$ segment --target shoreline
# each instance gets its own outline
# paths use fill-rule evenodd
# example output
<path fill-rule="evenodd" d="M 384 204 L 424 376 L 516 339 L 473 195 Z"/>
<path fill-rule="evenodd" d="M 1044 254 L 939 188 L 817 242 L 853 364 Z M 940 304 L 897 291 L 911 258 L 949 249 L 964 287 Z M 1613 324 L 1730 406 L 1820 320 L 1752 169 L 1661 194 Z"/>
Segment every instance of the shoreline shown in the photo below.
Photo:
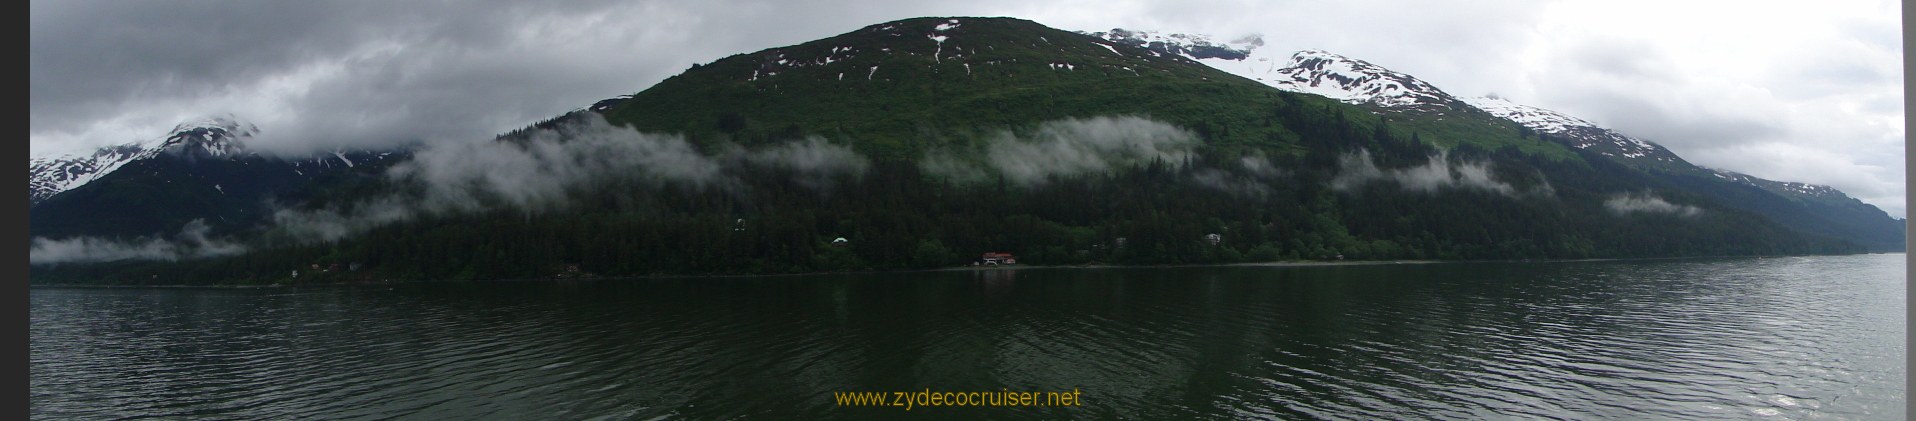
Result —
<path fill-rule="evenodd" d="M 1818 255 L 1738 256 L 1699 256 L 1620 258 L 1484 260 L 1375 260 L 1313 261 L 1309 260 L 1262 262 L 1149 265 L 1090 264 L 1076 265 L 963 266 L 927 269 L 840 271 L 809 272 L 778 274 L 601 276 L 566 278 L 533 278 L 466 280 L 401 280 L 346 282 L 315 284 L 276 284 L 254 285 L 217 284 L 111 285 L 89 284 L 28 284 L 29 288 L 68 289 L 263 289 L 317 287 L 325 288 L 409 284 L 463 282 L 539 282 L 741 278 L 801 277 L 827 275 L 858 275 L 970 271 L 1077 269 L 1153 269 L 1215 267 L 1308 267 L 1485 263 L 1565 263 L 1649 261 L 1728 258 L 1748 258 L 1755 259 L 1793 257 L 1843 256 L 1879 254 L 1899 254 L 1907 252 L 1885 253 L 1866 253 Z"/>

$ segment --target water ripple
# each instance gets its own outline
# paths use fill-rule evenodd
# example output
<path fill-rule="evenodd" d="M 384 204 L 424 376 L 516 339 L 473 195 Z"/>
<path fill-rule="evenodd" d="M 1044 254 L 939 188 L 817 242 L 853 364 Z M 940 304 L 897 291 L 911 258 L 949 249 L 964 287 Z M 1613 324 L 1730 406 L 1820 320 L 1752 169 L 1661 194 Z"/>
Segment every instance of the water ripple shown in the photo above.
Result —
<path fill-rule="evenodd" d="M 1637 262 L 1479 263 L 1282 268 L 1262 267 L 967 271 L 885 275 L 548 283 L 434 283 L 391 287 L 252 290 L 31 290 L 29 403 L 36 418 L 329 418 L 792 419 L 901 416 L 900 409 L 837 407 L 829 398 L 833 391 L 911 391 L 1082 390 L 1088 405 L 1077 408 L 925 408 L 910 415 L 940 418 L 1464 418 L 1740 419 L 1749 417 L 1902 419 L 1903 415 L 1905 278 L 1901 255 Z"/>

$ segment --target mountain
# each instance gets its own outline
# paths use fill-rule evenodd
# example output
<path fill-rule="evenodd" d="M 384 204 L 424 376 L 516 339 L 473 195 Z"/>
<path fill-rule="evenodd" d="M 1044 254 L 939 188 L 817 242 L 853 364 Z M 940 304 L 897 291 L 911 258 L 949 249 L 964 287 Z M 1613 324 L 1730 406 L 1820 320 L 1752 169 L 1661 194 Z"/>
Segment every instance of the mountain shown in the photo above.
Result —
<path fill-rule="evenodd" d="M 697 66 L 634 95 L 600 102 L 591 108 L 615 123 L 650 131 L 690 134 L 701 140 L 723 139 L 750 144 L 802 134 L 815 134 L 851 143 L 862 152 L 887 157 L 905 157 L 942 144 L 944 138 L 979 130 L 1025 126 L 1034 122 L 1091 115 L 1148 115 L 1177 125 L 1211 131 L 1231 142 L 1253 142 L 1269 136 L 1295 136 L 1267 125 L 1248 123 L 1265 119 L 1251 104 L 1271 105 L 1280 100 L 1259 84 L 1202 66 L 1183 56 L 1105 40 L 1015 19 L 959 18 L 921 18 L 874 25 L 831 38 L 732 56 Z M 1246 105 L 1217 108 L 1198 99 Z"/>
<path fill-rule="evenodd" d="M 1695 184 L 1649 171 L 1472 105 L 1408 76 L 1320 51 L 1302 54 L 1261 82 L 1204 64 L 1231 55 L 1217 49 L 1172 46 L 1180 37 L 1135 32 L 1076 33 L 1012 18 L 928 17 L 880 23 L 824 39 L 733 55 L 697 65 L 636 93 L 618 95 L 478 144 L 427 148 L 368 165 L 310 168 L 301 162 L 240 153 L 213 160 L 165 154 L 128 163 L 93 182 L 47 199 L 30 212 L 37 253 L 86 251 L 87 238 L 200 240 L 181 227 L 201 219 L 218 237 L 249 246 L 244 256 L 33 265 L 36 282 L 312 282 L 379 279 L 473 279 L 682 274 L 740 274 L 942 267 L 965 264 L 985 252 L 1010 252 L 1026 264 L 1170 264 L 1315 259 L 1499 259 L 1846 253 L 1866 248 L 1844 237 L 1794 231 L 1754 208 L 1818 213 L 1755 186 L 1717 194 L 1703 190 L 1736 184 Z M 1335 97 L 1272 88 L 1274 83 L 1342 91 Z M 226 198 L 213 187 L 242 179 L 250 192 Z M 291 270 L 335 265 L 355 270 L 290 277 Z"/>
<path fill-rule="evenodd" d="M 88 155 L 68 155 L 31 158 L 29 168 L 30 207 L 56 194 L 79 187 L 110 173 L 129 162 L 152 157 L 163 152 L 199 157 L 227 156 L 241 152 L 242 139 L 253 136 L 257 132 L 257 128 L 228 116 L 212 117 L 180 123 L 166 135 L 149 140 L 101 148 Z"/>
<path fill-rule="evenodd" d="M 252 152 L 246 143 L 260 134 L 258 128 L 225 115 L 180 123 L 164 136 L 141 142 L 103 148 L 87 156 L 35 159 L 30 165 L 30 230 L 38 237 L 90 236 L 127 237 L 174 230 L 194 219 L 212 220 L 218 228 L 260 222 L 269 212 L 267 201 L 303 198 L 310 194 L 305 186 L 336 183 L 337 179 L 352 173 L 361 178 L 374 176 L 383 167 L 407 155 L 404 151 L 339 151 L 315 156 L 290 158 Z"/>

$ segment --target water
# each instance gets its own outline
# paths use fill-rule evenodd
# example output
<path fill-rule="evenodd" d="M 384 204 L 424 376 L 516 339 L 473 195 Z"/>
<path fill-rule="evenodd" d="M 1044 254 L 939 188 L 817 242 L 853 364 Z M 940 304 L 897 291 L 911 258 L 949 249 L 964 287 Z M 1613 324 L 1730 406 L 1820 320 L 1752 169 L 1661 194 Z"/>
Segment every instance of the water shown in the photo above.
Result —
<path fill-rule="evenodd" d="M 201 419 L 318 418 L 336 419 L 451 418 L 575 419 L 900 417 L 965 418 L 1306 418 L 1905 419 L 1906 267 L 1900 255 L 1608 262 L 1415 264 L 1356 266 L 995 270 L 757 278 L 428 284 L 294 289 L 32 289 L 30 300 L 30 410 L 35 418 L 181 417 Z M 1080 391 L 1082 407 L 840 407 L 831 392 L 925 391 Z"/>

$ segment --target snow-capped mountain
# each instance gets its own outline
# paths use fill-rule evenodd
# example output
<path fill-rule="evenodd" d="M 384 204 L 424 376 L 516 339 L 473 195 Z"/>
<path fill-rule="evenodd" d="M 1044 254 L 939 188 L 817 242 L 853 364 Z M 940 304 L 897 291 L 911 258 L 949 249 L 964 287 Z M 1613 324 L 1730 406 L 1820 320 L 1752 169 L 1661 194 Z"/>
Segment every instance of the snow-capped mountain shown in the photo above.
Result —
<path fill-rule="evenodd" d="M 40 157 L 30 159 L 29 172 L 30 205 L 62 192 L 84 185 L 114 171 L 127 163 L 165 153 L 194 158 L 231 156 L 245 152 L 244 140 L 257 134 L 258 128 L 228 115 L 188 121 L 175 126 L 166 136 L 102 148 L 89 154 Z"/>
<path fill-rule="evenodd" d="M 80 187 L 114 172 L 129 163 L 164 155 L 192 162 L 205 159 L 234 159 L 259 155 L 247 149 L 246 142 L 259 134 L 256 126 L 228 115 L 187 121 L 177 125 L 164 136 L 141 141 L 101 148 L 91 153 L 31 158 L 29 164 L 30 207 L 53 196 Z M 334 152 L 290 163 L 296 172 L 301 167 L 343 165 L 349 167 L 354 165 L 354 160 L 383 159 L 387 154 L 379 154 Z"/>

